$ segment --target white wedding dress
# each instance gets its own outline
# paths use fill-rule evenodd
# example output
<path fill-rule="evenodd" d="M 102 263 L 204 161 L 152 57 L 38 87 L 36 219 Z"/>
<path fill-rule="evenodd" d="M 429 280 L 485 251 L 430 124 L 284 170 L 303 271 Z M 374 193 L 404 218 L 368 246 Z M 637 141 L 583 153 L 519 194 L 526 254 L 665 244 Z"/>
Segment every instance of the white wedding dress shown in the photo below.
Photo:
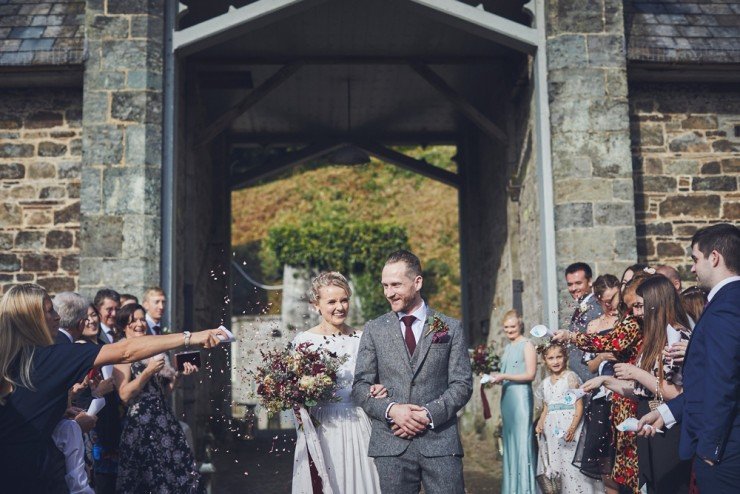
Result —
<path fill-rule="evenodd" d="M 304 331 L 293 340 L 294 345 L 307 342 L 340 355 L 347 355 L 348 359 L 340 368 L 338 375 L 339 388 L 337 395 L 342 401 L 318 404 L 309 411 L 320 423 L 316 428 L 323 457 L 323 461 L 333 494 L 369 494 L 380 493 L 378 475 L 373 459 L 367 455 L 371 428 L 369 419 L 362 409 L 353 405 L 350 396 L 354 379 L 354 373 L 361 332 L 350 335 L 325 336 Z M 311 494 L 312 490 L 310 472 L 306 455 L 301 453 L 305 450 L 305 439 L 303 431 L 299 427 L 293 476 L 293 494 Z"/>

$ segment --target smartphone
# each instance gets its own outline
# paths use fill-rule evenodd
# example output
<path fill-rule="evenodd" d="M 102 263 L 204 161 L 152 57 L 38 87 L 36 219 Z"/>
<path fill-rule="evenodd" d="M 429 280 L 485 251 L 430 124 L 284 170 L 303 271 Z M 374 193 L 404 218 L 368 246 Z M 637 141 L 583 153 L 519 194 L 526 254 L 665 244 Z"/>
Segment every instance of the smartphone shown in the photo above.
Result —
<path fill-rule="evenodd" d="M 175 363 L 178 371 L 184 371 L 184 363 L 188 362 L 200 369 L 201 365 L 201 360 L 200 351 L 187 351 L 174 354 Z"/>

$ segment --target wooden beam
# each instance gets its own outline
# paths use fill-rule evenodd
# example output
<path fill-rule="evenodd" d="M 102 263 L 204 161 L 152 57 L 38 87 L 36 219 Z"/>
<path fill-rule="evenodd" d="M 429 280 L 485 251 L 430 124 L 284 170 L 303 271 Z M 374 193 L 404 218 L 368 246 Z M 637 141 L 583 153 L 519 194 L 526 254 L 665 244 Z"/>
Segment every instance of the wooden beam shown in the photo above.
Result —
<path fill-rule="evenodd" d="M 194 55 L 188 59 L 189 63 L 196 64 L 198 68 L 225 67 L 243 67 L 248 69 L 254 66 L 284 65 L 294 61 L 296 57 L 282 56 L 278 55 L 266 57 L 244 56 L 209 57 Z M 409 58 L 400 56 L 373 56 L 349 55 L 347 56 L 313 56 L 300 58 L 307 65 L 326 66 L 343 65 L 349 65 L 353 66 L 360 65 L 385 66 L 405 65 L 409 64 Z M 422 56 L 412 58 L 416 62 L 431 65 L 439 65 L 460 66 L 483 65 L 510 64 L 513 57 L 491 56 Z"/>
<path fill-rule="evenodd" d="M 382 142 L 388 145 L 455 145 L 460 139 L 461 135 L 457 133 L 435 132 L 400 132 L 386 133 L 382 132 L 376 133 L 363 132 L 337 133 L 317 133 L 313 132 L 291 133 L 263 133 L 237 132 L 231 131 L 228 135 L 229 145 L 236 148 L 307 144 L 313 142 L 327 141 L 338 142 L 351 142 L 359 140 Z"/>
<path fill-rule="evenodd" d="M 302 62 L 295 62 L 284 66 L 247 95 L 238 103 L 225 112 L 206 128 L 196 146 L 202 146 L 209 143 L 217 136 L 225 130 L 240 116 L 288 79 L 302 66 Z"/>
<path fill-rule="evenodd" d="M 243 34 L 260 28 L 319 4 L 327 0 L 259 0 L 229 11 L 221 15 L 173 33 L 173 48 L 179 56 L 187 55 L 230 40 Z"/>
<path fill-rule="evenodd" d="M 457 28 L 526 54 L 534 54 L 538 47 L 538 35 L 537 30 L 456 0 L 408 0 L 413 4 L 421 8 L 421 12 L 426 12 L 440 21 Z"/>
<path fill-rule="evenodd" d="M 503 143 L 507 143 L 507 137 L 504 131 L 473 105 L 446 83 L 443 78 L 426 65 L 411 62 L 410 67 L 433 87 L 452 103 L 455 107 L 485 133 L 493 137 Z"/>
<path fill-rule="evenodd" d="M 297 151 L 287 153 L 242 173 L 232 175 L 231 186 L 232 190 L 236 190 L 247 187 L 257 181 L 271 177 L 281 173 L 286 170 L 299 165 L 319 158 L 339 148 L 346 146 L 346 143 L 340 142 L 328 142 L 311 144 Z"/>
<path fill-rule="evenodd" d="M 352 143 L 357 147 L 365 151 L 374 156 L 378 159 L 401 167 L 456 188 L 459 188 L 460 183 L 458 175 L 430 164 L 424 160 L 416 159 L 386 147 L 379 143 L 359 141 Z"/>

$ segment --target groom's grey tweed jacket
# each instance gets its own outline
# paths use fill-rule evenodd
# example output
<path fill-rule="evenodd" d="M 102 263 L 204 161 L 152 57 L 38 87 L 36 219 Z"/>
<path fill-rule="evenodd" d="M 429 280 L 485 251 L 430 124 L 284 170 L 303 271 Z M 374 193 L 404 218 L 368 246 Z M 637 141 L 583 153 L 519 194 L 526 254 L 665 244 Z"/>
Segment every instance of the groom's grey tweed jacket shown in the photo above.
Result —
<path fill-rule="evenodd" d="M 427 321 L 436 314 L 449 326 L 449 340 L 444 343 L 432 343 L 433 334 L 427 334 L 430 326 L 426 322 L 420 339 L 413 356 L 409 356 L 397 315 L 390 312 L 366 324 L 361 340 L 357 358 L 352 396 L 353 401 L 364 409 L 371 419 L 372 429 L 368 454 L 372 457 L 400 455 L 409 446 L 410 441 L 395 436 L 385 418 L 386 409 L 391 402 L 415 404 L 428 408 L 435 427 L 413 438 L 421 454 L 427 457 L 453 455 L 462 455 L 463 451 L 457 428 L 457 413 L 470 399 L 472 392 L 472 377 L 467 344 L 460 322 L 427 308 Z M 382 383 L 389 391 L 389 397 L 383 399 L 369 398 L 369 388 L 376 383 Z"/>

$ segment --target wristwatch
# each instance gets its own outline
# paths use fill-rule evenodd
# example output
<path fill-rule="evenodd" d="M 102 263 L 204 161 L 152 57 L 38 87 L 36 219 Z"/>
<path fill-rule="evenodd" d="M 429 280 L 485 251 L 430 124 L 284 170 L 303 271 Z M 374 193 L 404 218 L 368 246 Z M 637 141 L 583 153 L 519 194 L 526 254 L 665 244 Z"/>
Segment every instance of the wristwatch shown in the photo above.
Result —
<path fill-rule="evenodd" d="M 184 345 L 186 349 L 188 348 L 190 344 L 191 332 L 189 331 L 183 331 L 184 343 Z"/>

